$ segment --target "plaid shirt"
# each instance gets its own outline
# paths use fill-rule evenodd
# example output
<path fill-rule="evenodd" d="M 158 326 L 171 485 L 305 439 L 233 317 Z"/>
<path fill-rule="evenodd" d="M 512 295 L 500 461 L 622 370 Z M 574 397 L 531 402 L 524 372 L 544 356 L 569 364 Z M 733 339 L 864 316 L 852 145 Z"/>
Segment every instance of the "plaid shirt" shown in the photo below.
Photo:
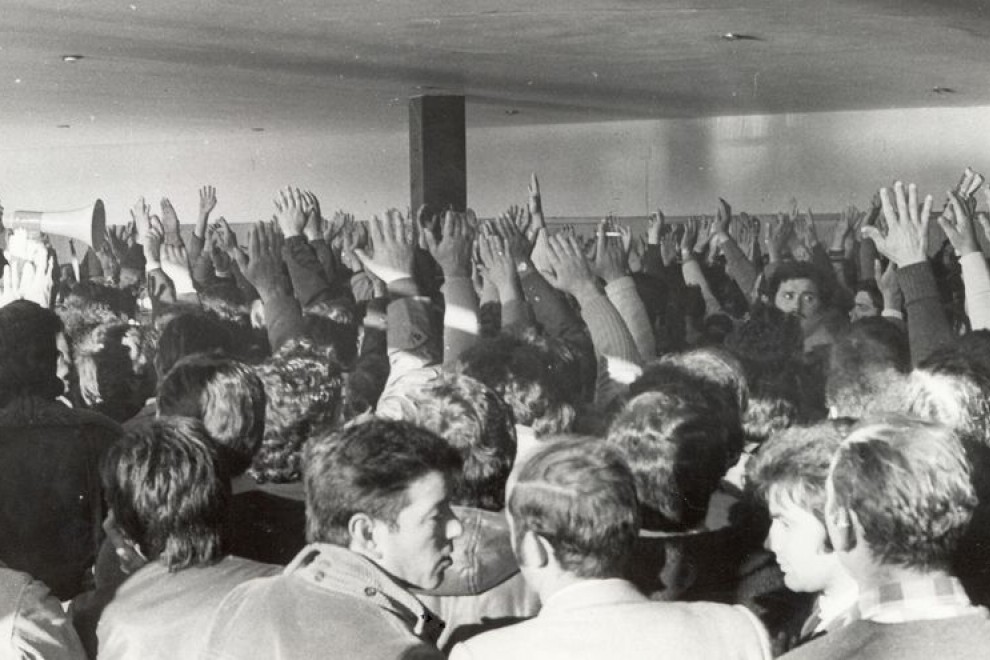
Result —
<path fill-rule="evenodd" d="M 853 617 L 880 623 L 901 623 L 918 620 L 930 620 L 943 619 L 980 613 L 984 608 L 974 606 L 965 592 L 961 584 L 956 578 L 940 575 L 899 582 L 891 582 L 861 593 L 858 600 L 857 607 Z"/>

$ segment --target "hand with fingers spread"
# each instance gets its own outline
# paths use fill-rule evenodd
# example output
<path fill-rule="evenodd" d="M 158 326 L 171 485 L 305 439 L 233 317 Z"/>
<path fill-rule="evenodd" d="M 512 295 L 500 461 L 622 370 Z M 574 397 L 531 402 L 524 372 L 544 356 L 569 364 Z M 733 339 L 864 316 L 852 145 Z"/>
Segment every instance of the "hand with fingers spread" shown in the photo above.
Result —
<path fill-rule="evenodd" d="M 515 264 L 507 246 L 499 235 L 490 231 L 485 231 L 478 236 L 478 250 L 485 278 L 491 281 L 497 289 L 499 298 L 502 302 L 515 298 L 519 298 L 520 287 Z"/>
<path fill-rule="evenodd" d="M 693 251 L 699 254 L 704 254 L 707 250 L 710 243 L 713 237 L 713 233 L 715 226 L 715 219 L 709 216 L 705 216 L 698 219 L 698 226 L 696 239 Z"/>
<path fill-rule="evenodd" d="M 303 231 L 307 221 L 306 211 L 307 205 L 303 195 L 297 188 L 288 187 L 279 191 L 273 200 L 276 209 L 275 218 L 282 233 L 286 239 L 303 235 Z"/>
<path fill-rule="evenodd" d="M 235 252 L 239 249 L 237 237 L 230 227 L 224 216 L 220 216 L 214 226 L 215 245 L 233 259 Z"/>
<path fill-rule="evenodd" d="M 628 274 L 628 253 L 624 248 L 620 238 L 607 236 L 615 226 L 607 220 L 602 220 L 599 224 L 597 231 L 593 267 L 595 274 L 607 283 L 614 281 Z"/>
<path fill-rule="evenodd" d="M 651 214 L 648 220 L 647 239 L 648 245 L 659 245 L 661 236 L 663 235 L 666 224 L 665 216 L 661 210 L 657 209 L 655 213 Z"/>
<path fill-rule="evenodd" d="M 532 264 L 531 257 L 533 246 L 517 225 L 507 218 L 502 216 L 489 224 L 491 231 L 498 236 L 517 269 L 523 269 Z"/>
<path fill-rule="evenodd" d="M 596 277 L 583 253 L 580 240 L 575 236 L 558 233 L 547 237 L 547 256 L 551 272 L 548 276 L 548 280 L 554 287 L 573 295 L 578 299 L 599 294 L 600 290 L 596 282 Z"/>
<path fill-rule="evenodd" d="M 217 203 L 216 190 L 214 186 L 208 185 L 200 187 L 199 194 L 199 210 L 195 235 L 203 237 L 207 227 L 210 215 L 215 208 Z"/>
<path fill-rule="evenodd" d="M 962 257 L 980 251 L 978 240 L 976 236 L 973 219 L 975 206 L 970 204 L 959 191 L 948 191 L 948 202 L 943 212 L 936 220 L 955 250 L 958 256 Z"/>
<path fill-rule="evenodd" d="M 445 278 L 462 277 L 471 277 L 471 255 L 473 247 L 473 237 L 470 229 L 463 214 L 447 211 L 441 221 L 439 242 L 434 236 L 432 232 L 423 232 L 426 245 L 428 251 L 440 266 Z"/>
<path fill-rule="evenodd" d="M 877 227 L 867 226 L 862 229 L 863 235 L 873 241 L 878 251 L 896 264 L 900 268 L 927 261 L 928 237 L 928 228 L 932 203 L 932 195 L 927 195 L 923 202 L 919 204 L 916 184 L 909 184 L 906 191 L 903 182 L 898 181 L 894 184 L 893 201 L 890 192 L 886 187 L 880 190 L 882 209 L 887 226 L 886 236 Z"/>
<path fill-rule="evenodd" d="M 301 191 L 305 217 L 304 234 L 309 242 L 324 238 L 325 232 L 324 221 L 321 214 L 321 209 L 318 199 L 315 194 L 309 191 Z"/>
<path fill-rule="evenodd" d="M 173 246 L 179 246 L 183 245 L 180 232 L 180 223 L 175 210 L 169 198 L 163 197 L 160 204 L 162 212 L 161 219 L 161 224 L 164 230 L 164 243 Z"/>
<path fill-rule="evenodd" d="M 247 252 L 239 249 L 234 252 L 234 257 L 243 275 L 255 287 L 264 303 L 278 296 L 291 294 L 291 288 L 285 269 L 282 254 L 284 239 L 277 227 L 271 223 L 259 222 L 249 232 Z"/>
<path fill-rule="evenodd" d="M 767 251 L 771 262 L 776 262 L 781 260 L 788 244 L 794 235 L 794 222 L 786 214 L 779 213 L 776 222 L 771 221 L 768 225 L 767 234 Z"/>
<path fill-rule="evenodd" d="M 387 285 L 398 280 L 412 277 L 415 251 L 417 245 L 415 221 L 407 221 L 397 209 L 390 209 L 384 213 L 384 220 L 375 215 L 369 223 L 369 235 L 372 251 L 371 255 L 363 247 L 353 250 L 366 270 L 382 279 Z"/>

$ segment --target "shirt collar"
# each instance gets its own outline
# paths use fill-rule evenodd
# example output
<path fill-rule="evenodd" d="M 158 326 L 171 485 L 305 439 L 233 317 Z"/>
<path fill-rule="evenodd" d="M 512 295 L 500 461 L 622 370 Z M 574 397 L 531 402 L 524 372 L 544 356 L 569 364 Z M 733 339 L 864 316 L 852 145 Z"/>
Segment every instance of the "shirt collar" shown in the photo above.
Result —
<path fill-rule="evenodd" d="M 979 613 L 983 609 L 973 605 L 958 579 L 943 574 L 885 583 L 860 593 L 857 603 L 857 618 L 883 623 L 902 623 L 910 621 L 943 619 Z"/>
<path fill-rule="evenodd" d="M 628 581 L 616 578 L 590 579 L 580 581 L 562 588 L 550 596 L 543 605 L 539 616 L 577 609 L 602 605 L 610 605 L 624 602 L 629 603 L 644 602 L 648 600 Z"/>

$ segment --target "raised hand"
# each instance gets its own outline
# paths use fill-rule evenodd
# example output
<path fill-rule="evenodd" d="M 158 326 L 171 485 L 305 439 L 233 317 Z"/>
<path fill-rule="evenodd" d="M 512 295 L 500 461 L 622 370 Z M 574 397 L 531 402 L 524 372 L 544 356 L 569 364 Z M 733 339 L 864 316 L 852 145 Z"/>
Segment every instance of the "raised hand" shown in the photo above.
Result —
<path fill-rule="evenodd" d="M 138 242 L 144 245 L 150 226 L 151 209 L 143 197 L 140 197 L 130 211 L 132 219 L 134 223 Z"/>
<path fill-rule="evenodd" d="M 622 240 L 607 235 L 614 226 L 609 220 L 602 220 L 598 225 L 594 258 L 592 268 L 596 275 L 608 283 L 625 276 L 628 274 L 628 251 L 624 248 Z"/>
<path fill-rule="evenodd" d="M 257 290 L 263 302 L 276 296 L 288 294 L 291 290 L 284 267 L 282 252 L 284 239 L 277 226 L 270 223 L 258 222 L 249 233 L 247 252 L 239 249 L 234 252 L 234 257 L 243 275 Z"/>
<path fill-rule="evenodd" d="M 447 211 L 441 221 L 440 241 L 436 239 L 432 232 L 422 232 L 427 249 L 440 266 L 445 277 L 470 277 L 471 271 L 471 255 L 473 248 L 473 238 L 471 230 L 463 214 Z"/>
<path fill-rule="evenodd" d="M 537 175 L 533 172 L 528 189 L 528 211 L 532 221 L 532 233 L 526 232 L 531 240 L 535 235 L 536 231 L 546 228 L 545 218 L 543 213 L 542 200 L 539 183 Z"/>
<path fill-rule="evenodd" d="M 583 253 L 580 239 L 572 235 L 558 234 L 547 237 L 547 257 L 551 272 L 548 276 L 548 280 L 554 287 L 571 294 L 580 299 L 582 296 L 598 294 L 599 290 L 591 267 Z"/>
<path fill-rule="evenodd" d="M 500 236 L 489 229 L 479 234 L 477 241 L 480 260 L 483 267 L 484 277 L 492 282 L 498 291 L 500 300 L 505 301 L 518 291 L 518 277 L 515 263 L 506 245 Z"/>
<path fill-rule="evenodd" d="M 307 220 L 306 211 L 307 205 L 301 192 L 296 188 L 288 187 L 280 191 L 273 200 L 276 210 L 275 219 L 284 237 L 289 238 L 302 235 Z"/>
<path fill-rule="evenodd" d="M 680 242 L 680 247 L 682 260 L 686 261 L 693 258 L 694 248 L 697 242 L 698 236 L 700 229 L 700 220 L 696 217 L 691 217 L 683 224 L 684 230 Z"/>
<path fill-rule="evenodd" d="M 520 227 L 503 215 L 490 224 L 491 230 L 498 236 L 515 265 L 518 268 L 530 263 L 533 245 L 523 233 Z"/>
<path fill-rule="evenodd" d="M 874 241 L 878 251 L 896 264 L 900 268 L 926 261 L 928 244 L 928 228 L 933 196 L 927 194 L 923 202 L 919 205 L 916 184 L 909 184 L 906 192 L 902 182 L 896 181 L 894 186 L 892 202 L 890 192 L 886 187 L 880 190 L 882 210 L 887 226 L 886 236 L 878 228 L 871 226 L 863 227 L 862 231 L 864 236 Z"/>
<path fill-rule="evenodd" d="M 174 208 L 168 197 L 163 197 L 160 204 L 162 213 L 161 218 L 161 223 L 164 230 L 164 235 L 165 243 L 169 245 L 178 246 L 183 245 L 180 233 L 180 223 Z"/>
<path fill-rule="evenodd" d="M 359 259 L 366 270 L 380 278 L 387 285 L 397 280 L 412 277 L 415 250 L 417 243 L 417 229 L 414 221 L 407 221 L 397 209 L 389 209 L 384 214 L 384 221 L 376 215 L 369 223 L 369 235 L 373 253 L 369 254 L 364 248 L 355 249 L 354 253 Z"/>
<path fill-rule="evenodd" d="M 660 239 L 663 234 L 666 224 L 665 216 L 662 210 L 658 209 L 655 213 L 651 214 L 648 220 L 647 239 L 648 245 L 660 245 Z"/>
<path fill-rule="evenodd" d="M 215 209 L 217 203 L 216 190 L 214 186 L 208 185 L 201 187 L 199 193 L 199 216 L 207 220 L 212 211 Z"/>
<path fill-rule="evenodd" d="M 233 254 L 238 248 L 238 243 L 236 235 L 230 227 L 224 216 L 220 216 L 214 226 L 214 234 L 215 246 L 225 252 L 233 258 Z"/>
<path fill-rule="evenodd" d="M 161 246 L 161 268 L 172 281 L 177 294 L 192 293 L 195 289 L 192 277 L 186 248 L 182 245 L 173 245 L 166 243 Z"/>
<path fill-rule="evenodd" d="M 975 204 L 970 204 L 963 194 L 957 191 L 948 191 L 948 202 L 943 212 L 937 219 L 939 225 L 960 257 L 980 251 L 978 240 L 975 233 L 973 219 Z"/>
<path fill-rule="evenodd" d="M 305 218 L 304 232 L 308 241 L 312 241 L 323 238 L 325 231 L 320 205 L 318 199 L 315 194 L 309 191 L 303 191 L 301 194 L 304 208 Z"/>
<path fill-rule="evenodd" d="M 767 236 L 767 250 L 771 262 L 779 261 L 782 257 L 788 243 L 794 234 L 794 221 L 781 212 L 775 222 L 771 221 L 768 225 Z"/>

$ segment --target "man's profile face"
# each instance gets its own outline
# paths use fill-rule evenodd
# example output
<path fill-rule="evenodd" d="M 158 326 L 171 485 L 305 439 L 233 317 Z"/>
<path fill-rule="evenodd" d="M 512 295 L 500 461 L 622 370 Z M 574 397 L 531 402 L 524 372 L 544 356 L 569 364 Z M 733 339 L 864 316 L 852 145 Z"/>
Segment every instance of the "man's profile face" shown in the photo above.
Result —
<path fill-rule="evenodd" d="M 773 552 L 784 575 L 784 582 L 791 591 L 814 593 L 824 590 L 833 577 L 833 573 L 841 569 L 836 556 L 826 549 L 827 532 L 825 527 L 814 514 L 793 502 L 788 496 L 771 492 L 768 505 L 772 521 L 768 538 L 769 549 Z"/>
<path fill-rule="evenodd" d="M 399 514 L 395 525 L 391 526 L 383 522 L 376 524 L 376 541 L 380 554 L 380 563 L 383 569 L 409 586 L 427 590 L 436 588 L 441 584 L 445 570 L 452 565 L 453 540 L 462 534 L 463 528 L 450 507 L 447 479 L 440 472 L 430 472 L 410 483 L 406 491 L 407 505 Z"/>

